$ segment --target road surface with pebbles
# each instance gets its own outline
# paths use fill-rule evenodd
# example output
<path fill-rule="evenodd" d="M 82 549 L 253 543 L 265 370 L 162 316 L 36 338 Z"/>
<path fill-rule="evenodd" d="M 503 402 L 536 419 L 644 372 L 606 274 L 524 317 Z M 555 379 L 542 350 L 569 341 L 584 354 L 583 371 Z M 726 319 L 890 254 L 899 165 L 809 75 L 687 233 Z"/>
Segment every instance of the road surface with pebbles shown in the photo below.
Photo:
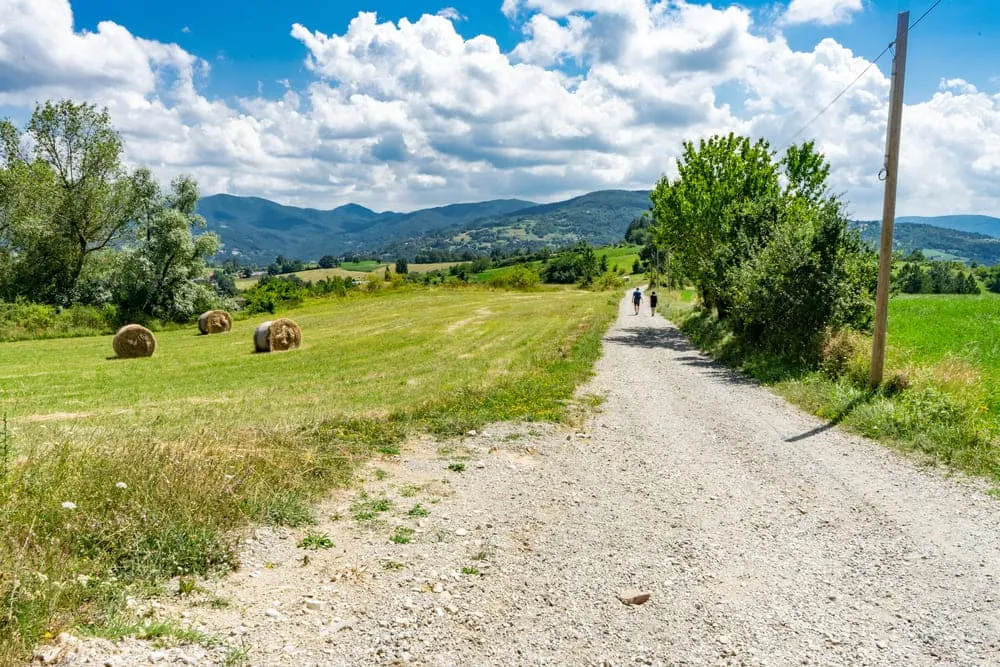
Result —
<path fill-rule="evenodd" d="M 1000 511 L 979 482 L 945 476 L 822 423 L 702 356 L 664 318 L 634 314 L 624 299 L 618 321 L 608 332 L 595 378 L 580 391 L 605 397 L 602 407 L 576 428 L 501 423 L 453 442 L 412 441 L 397 459 L 374 460 L 363 470 L 364 483 L 336 494 L 319 507 L 320 524 L 305 529 L 257 529 L 246 544 L 241 571 L 202 583 L 189 597 L 136 603 L 136 613 L 194 627 L 217 643 L 156 646 L 143 642 L 65 641 L 48 651 L 61 664 L 166 664 L 345 665 L 410 663 L 431 665 L 596 664 L 838 664 L 847 665 L 1000 664 Z M 627 588 L 651 593 L 644 605 L 625 605 L 619 597 Z"/>

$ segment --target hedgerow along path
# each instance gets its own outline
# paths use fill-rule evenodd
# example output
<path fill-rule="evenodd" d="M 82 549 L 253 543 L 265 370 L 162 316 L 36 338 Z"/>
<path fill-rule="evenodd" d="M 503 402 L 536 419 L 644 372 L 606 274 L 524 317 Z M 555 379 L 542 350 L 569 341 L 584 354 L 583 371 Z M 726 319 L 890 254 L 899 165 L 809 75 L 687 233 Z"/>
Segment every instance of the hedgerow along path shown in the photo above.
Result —
<path fill-rule="evenodd" d="M 203 337 L 193 327 L 159 333 L 157 353 L 149 359 L 113 360 L 109 336 L 0 344 L 0 366 L 3 370 L 2 408 L 8 423 L 0 488 L 0 603 L 0 662 L 21 655 L 45 634 L 76 623 L 100 629 L 114 623 L 125 589 L 153 585 L 166 576 L 224 569 L 235 565 L 238 530 L 250 521 L 300 526 L 312 519 L 311 502 L 348 479 L 353 468 L 375 451 L 392 452 L 409 432 L 457 433 L 497 419 L 561 419 L 576 386 L 588 376 L 600 350 L 600 336 L 615 310 L 607 295 L 572 289 L 520 293 L 468 288 L 396 290 L 320 301 L 289 313 L 304 329 L 303 349 L 279 354 L 252 354 L 252 333 L 260 318 L 235 323 L 231 334 Z"/>

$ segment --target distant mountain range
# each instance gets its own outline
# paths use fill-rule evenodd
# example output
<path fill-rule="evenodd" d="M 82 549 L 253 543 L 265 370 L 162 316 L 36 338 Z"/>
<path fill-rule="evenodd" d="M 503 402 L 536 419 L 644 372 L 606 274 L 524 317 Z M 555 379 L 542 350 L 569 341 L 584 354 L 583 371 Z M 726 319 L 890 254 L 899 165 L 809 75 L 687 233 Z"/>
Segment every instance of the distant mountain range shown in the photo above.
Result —
<path fill-rule="evenodd" d="M 598 245 L 620 242 L 630 221 L 649 208 L 649 191 L 606 190 L 589 193 L 569 200 L 545 204 L 516 199 L 508 199 L 450 205 L 409 212 L 379 212 L 351 203 L 329 211 L 285 206 L 262 198 L 219 195 L 204 197 L 199 203 L 199 211 L 224 242 L 223 254 L 262 264 L 279 255 L 311 261 L 327 254 L 372 253 L 413 258 L 420 250 L 439 249 L 480 254 L 497 247 L 534 249 L 544 246 L 558 247 L 580 241 Z M 989 264 L 1000 263 L 1000 219 L 986 216 L 956 215 L 933 217 L 898 217 L 894 236 L 896 249 L 907 253 L 918 248 L 930 256 Z M 877 221 L 854 222 L 868 242 L 877 243 L 880 227 Z"/>
<path fill-rule="evenodd" d="M 952 260 L 990 265 L 1000 263 L 1000 219 L 983 216 L 942 216 L 922 218 L 899 218 L 894 226 L 893 241 L 894 250 L 907 254 L 918 249 L 931 259 Z M 877 248 L 880 240 L 881 226 L 880 221 L 860 221 L 854 223 L 860 230 L 863 238 Z M 992 234 L 964 231 L 951 227 L 953 225 L 974 225 L 979 229 L 991 230 Z M 915 223 L 907 220 L 922 220 L 927 222 Z"/>

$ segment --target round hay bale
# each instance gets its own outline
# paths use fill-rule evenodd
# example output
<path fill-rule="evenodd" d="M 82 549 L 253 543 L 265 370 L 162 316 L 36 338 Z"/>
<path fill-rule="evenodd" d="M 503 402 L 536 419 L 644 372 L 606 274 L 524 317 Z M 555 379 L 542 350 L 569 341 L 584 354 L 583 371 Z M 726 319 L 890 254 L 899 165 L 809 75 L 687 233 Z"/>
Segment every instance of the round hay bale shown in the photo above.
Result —
<path fill-rule="evenodd" d="M 117 357 L 122 358 L 152 357 L 156 347 L 156 340 L 154 335 L 149 329 L 137 324 L 131 324 L 122 327 L 118 330 L 113 339 L 113 348 Z"/>
<path fill-rule="evenodd" d="M 199 318 L 198 323 L 199 330 L 203 335 L 223 333 L 231 331 L 232 325 L 232 318 L 230 314 L 223 310 L 211 310 L 202 314 Z"/>
<path fill-rule="evenodd" d="M 300 327 L 292 320 L 285 318 L 264 322 L 256 328 L 254 336 L 255 351 L 263 352 L 283 351 L 298 348 L 301 343 L 302 336 Z"/>

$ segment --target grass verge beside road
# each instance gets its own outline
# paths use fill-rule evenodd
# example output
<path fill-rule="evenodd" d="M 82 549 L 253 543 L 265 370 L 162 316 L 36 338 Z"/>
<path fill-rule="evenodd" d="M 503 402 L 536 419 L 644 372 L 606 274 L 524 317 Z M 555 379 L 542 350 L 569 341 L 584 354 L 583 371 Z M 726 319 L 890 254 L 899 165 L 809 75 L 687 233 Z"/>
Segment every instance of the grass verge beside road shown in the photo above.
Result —
<path fill-rule="evenodd" d="M 874 392 L 867 389 L 871 338 L 859 335 L 849 336 L 829 348 L 820 370 L 812 370 L 794 360 L 780 358 L 742 347 L 725 325 L 692 308 L 692 301 L 682 302 L 674 292 L 667 314 L 702 350 L 768 385 L 785 398 L 830 422 L 919 456 L 926 463 L 940 462 L 992 480 L 1000 486 L 1000 369 L 997 331 L 1000 326 L 1000 296 L 930 295 L 894 298 L 890 303 L 889 350 L 886 377 L 894 379 L 895 389 Z"/>
<path fill-rule="evenodd" d="M 311 522 L 311 502 L 332 488 L 347 483 L 356 464 L 375 453 L 394 453 L 406 435 L 422 430 L 451 435 L 497 420 L 556 420 L 564 418 L 575 388 L 590 375 L 603 332 L 616 313 L 617 296 L 569 289 L 521 293 L 469 288 L 395 291 L 319 302 L 288 314 L 303 327 L 304 348 L 288 353 L 253 355 L 251 337 L 256 320 L 236 323 L 231 334 L 199 338 L 192 327 L 158 334 L 157 354 L 149 359 L 111 360 L 110 336 L 0 344 L 7 424 L 0 437 L 0 664 L 22 659 L 37 641 L 70 625 L 111 626 L 129 591 L 157 586 L 167 577 L 235 568 L 240 528 L 253 520 L 294 526 Z"/>

